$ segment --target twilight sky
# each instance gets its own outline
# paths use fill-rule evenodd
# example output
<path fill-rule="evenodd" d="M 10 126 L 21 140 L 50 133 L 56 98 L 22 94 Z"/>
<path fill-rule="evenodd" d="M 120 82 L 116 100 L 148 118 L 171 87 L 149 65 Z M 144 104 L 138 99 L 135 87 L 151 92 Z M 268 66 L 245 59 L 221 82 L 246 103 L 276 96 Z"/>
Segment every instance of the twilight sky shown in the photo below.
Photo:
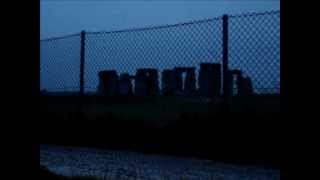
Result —
<path fill-rule="evenodd" d="M 280 10 L 280 0 L 204 0 L 194 1 L 190 0 L 180 1 L 173 1 L 165 0 L 159 1 L 153 0 L 149 1 L 129 0 L 120 0 L 116 1 L 110 0 L 40 0 L 40 39 L 59 36 L 76 33 L 82 30 L 91 31 L 104 31 L 115 30 L 133 27 L 141 27 L 151 25 L 164 24 L 168 24 L 220 16 L 225 13 L 232 14 L 246 12 L 257 12 L 275 10 Z"/>

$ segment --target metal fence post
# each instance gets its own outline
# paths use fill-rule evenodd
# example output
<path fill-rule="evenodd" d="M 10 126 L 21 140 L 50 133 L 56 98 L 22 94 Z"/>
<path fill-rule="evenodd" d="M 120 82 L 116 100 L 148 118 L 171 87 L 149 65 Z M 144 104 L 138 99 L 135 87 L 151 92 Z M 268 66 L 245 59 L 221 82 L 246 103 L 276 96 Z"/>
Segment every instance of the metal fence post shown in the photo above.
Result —
<path fill-rule="evenodd" d="M 85 64 L 84 66 L 85 62 L 85 31 L 81 31 L 81 42 L 80 59 L 80 96 L 83 96 L 84 94 L 84 70 Z"/>
<path fill-rule="evenodd" d="M 228 108 L 229 103 L 230 89 L 228 81 L 228 42 L 229 38 L 228 21 L 228 15 L 224 14 L 226 15 L 223 15 L 223 93 L 225 108 Z"/>

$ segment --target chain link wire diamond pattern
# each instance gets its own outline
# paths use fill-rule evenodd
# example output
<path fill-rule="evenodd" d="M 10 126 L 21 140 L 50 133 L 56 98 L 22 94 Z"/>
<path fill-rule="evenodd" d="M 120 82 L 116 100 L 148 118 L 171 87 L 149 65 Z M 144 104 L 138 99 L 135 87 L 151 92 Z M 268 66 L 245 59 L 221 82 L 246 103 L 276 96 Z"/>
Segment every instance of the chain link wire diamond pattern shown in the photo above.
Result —
<path fill-rule="evenodd" d="M 40 89 L 43 90 L 55 92 L 78 92 L 79 90 L 80 61 L 80 35 L 80 34 L 63 37 L 43 40 L 40 41 Z"/>
<path fill-rule="evenodd" d="M 119 73 L 128 73 L 134 76 L 138 68 L 156 68 L 158 71 L 159 79 L 161 79 L 161 72 L 165 69 L 172 69 L 175 67 L 195 67 L 198 73 L 200 67 L 200 63 L 205 62 L 220 62 L 222 57 L 222 24 L 221 19 L 210 19 L 207 20 L 189 23 L 139 29 L 133 29 L 124 31 L 116 32 L 87 33 L 86 40 L 86 56 L 85 73 L 86 91 L 95 90 L 98 84 L 98 72 L 102 70 L 115 70 Z M 159 82 L 161 87 L 161 80 Z"/>
<path fill-rule="evenodd" d="M 209 19 L 171 25 L 155 26 L 145 28 L 106 32 L 87 32 L 85 38 L 85 58 L 84 71 L 85 93 L 96 92 L 98 84 L 98 72 L 104 70 L 116 70 L 118 74 L 123 73 L 128 73 L 134 76 L 138 68 L 154 68 L 158 69 L 159 85 L 161 88 L 161 74 L 163 70 L 178 67 L 195 67 L 197 80 L 200 68 L 200 63 L 218 63 L 222 64 L 222 31 L 222 17 L 219 18 Z M 229 16 L 229 69 L 238 69 L 251 78 L 253 85 L 253 89 L 255 93 L 271 94 L 280 93 L 280 11 L 274 11 L 274 12 L 242 14 Z M 40 84 L 41 90 L 54 91 L 68 91 L 79 92 L 80 64 L 80 53 L 81 39 L 80 34 L 77 34 L 68 36 L 43 40 L 40 41 Z"/>
<path fill-rule="evenodd" d="M 251 78 L 255 93 L 268 94 L 280 93 L 280 11 L 272 12 L 254 14 L 247 14 L 232 16 L 229 19 L 229 68 L 234 69 L 240 69 L 243 73 Z"/>

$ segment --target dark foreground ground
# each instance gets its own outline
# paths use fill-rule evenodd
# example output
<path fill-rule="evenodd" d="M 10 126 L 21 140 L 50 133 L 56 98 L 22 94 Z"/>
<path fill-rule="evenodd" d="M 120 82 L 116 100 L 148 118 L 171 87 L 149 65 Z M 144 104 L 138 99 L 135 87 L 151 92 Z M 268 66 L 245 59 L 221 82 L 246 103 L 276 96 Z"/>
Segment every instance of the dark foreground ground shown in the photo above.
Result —
<path fill-rule="evenodd" d="M 248 99 L 233 99 L 232 111 L 245 113 L 229 113 L 223 112 L 221 101 L 217 100 L 213 103 L 205 103 L 189 99 L 168 98 L 164 99 L 130 99 L 126 98 L 120 99 L 103 99 L 95 97 L 89 97 L 80 102 L 79 97 L 74 97 L 42 97 L 41 102 L 40 128 L 43 142 L 61 145 L 102 148 L 108 150 L 128 150 L 148 154 L 152 153 L 185 157 L 192 157 L 215 160 L 228 163 L 255 165 L 280 168 L 285 160 L 282 154 L 282 149 L 285 143 L 282 138 L 283 123 L 276 112 L 280 111 L 280 96 L 261 96 Z"/>
<path fill-rule="evenodd" d="M 145 154 L 128 151 L 103 150 L 95 148 L 91 148 L 64 146 L 43 145 L 40 146 L 40 164 L 46 167 L 52 172 L 60 176 L 73 177 L 94 177 L 99 179 L 112 180 L 128 180 L 126 179 L 153 180 L 161 179 L 170 180 L 214 180 L 218 179 L 229 180 L 253 180 L 257 179 L 264 180 L 280 180 L 280 170 L 275 168 L 268 168 L 257 166 L 240 165 L 223 163 L 215 161 L 197 159 L 195 158 L 178 157 L 165 155 L 151 154 Z"/>
<path fill-rule="evenodd" d="M 93 177 L 77 176 L 79 177 L 70 177 L 59 175 L 49 170 L 47 167 L 40 165 L 39 174 L 40 179 L 43 180 L 97 180 L 97 178 Z"/>

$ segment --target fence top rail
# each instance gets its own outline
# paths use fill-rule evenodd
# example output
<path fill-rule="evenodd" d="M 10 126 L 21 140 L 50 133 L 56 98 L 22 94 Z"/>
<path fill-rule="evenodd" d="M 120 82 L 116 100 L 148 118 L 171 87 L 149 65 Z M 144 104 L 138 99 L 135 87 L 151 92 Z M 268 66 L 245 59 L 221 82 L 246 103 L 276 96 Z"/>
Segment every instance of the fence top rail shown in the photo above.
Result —
<path fill-rule="evenodd" d="M 75 36 L 80 36 L 81 33 L 76 33 L 67 35 L 64 36 L 54 37 L 42 39 L 40 41 L 44 42 L 49 41 L 57 40 L 62 39 L 64 39 Z"/>
<path fill-rule="evenodd" d="M 145 27 L 137 28 L 132 28 L 120 30 L 108 31 L 88 32 L 86 33 L 91 34 L 105 34 L 118 33 L 129 32 L 144 31 L 153 30 L 169 28 L 184 26 L 196 24 L 205 23 L 221 19 L 221 17 L 217 17 L 215 18 L 210 18 L 199 20 L 197 20 L 185 22 L 173 24 L 157 25 Z"/>
<path fill-rule="evenodd" d="M 222 16 L 220 16 L 213 18 L 209 18 L 200 20 L 196 20 L 185 22 L 173 24 L 157 25 L 150 26 L 146 27 L 136 28 L 132 28 L 120 30 L 107 31 L 87 32 L 85 33 L 90 34 L 106 34 L 117 33 L 130 32 L 143 31 L 161 29 L 170 28 L 184 26 L 196 24 L 209 22 L 219 20 L 223 19 L 222 18 Z M 275 10 L 273 11 L 257 12 L 241 13 L 243 14 L 228 15 L 228 17 L 235 18 L 247 17 L 254 16 L 266 15 L 275 14 L 280 14 L 280 12 L 279 10 Z M 82 33 L 74 33 L 76 34 L 72 34 L 64 36 L 56 37 L 42 39 L 39 41 L 50 41 L 54 40 L 63 39 L 74 36 L 78 36 Z"/>
<path fill-rule="evenodd" d="M 151 30 L 168 28 L 184 26 L 196 24 L 205 23 L 218 20 L 221 20 L 223 16 L 219 16 L 214 18 L 209 18 L 200 20 L 196 20 L 179 23 L 174 24 L 156 25 L 147 27 L 137 28 L 132 28 L 120 30 L 108 31 L 89 32 L 86 33 L 93 34 L 108 34 L 112 33 L 131 32 L 140 31 Z M 230 17 L 237 17 L 256 16 L 272 14 L 276 14 L 281 12 L 279 10 L 275 10 L 273 11 L 258 12 L 251 13 L 253 12 L 233 15 L 227 15 Z"/>
<path fill-rule="evenodd" d="M 279 10 L 275 10 L 273 11 L 257 12 L 242 13 L 240 14 L 229 15 L 229 17 L 234 18 L 240 18 L 247 17 L 260 16 L 267 15 L 280 14 L 280 11 Z"/>

